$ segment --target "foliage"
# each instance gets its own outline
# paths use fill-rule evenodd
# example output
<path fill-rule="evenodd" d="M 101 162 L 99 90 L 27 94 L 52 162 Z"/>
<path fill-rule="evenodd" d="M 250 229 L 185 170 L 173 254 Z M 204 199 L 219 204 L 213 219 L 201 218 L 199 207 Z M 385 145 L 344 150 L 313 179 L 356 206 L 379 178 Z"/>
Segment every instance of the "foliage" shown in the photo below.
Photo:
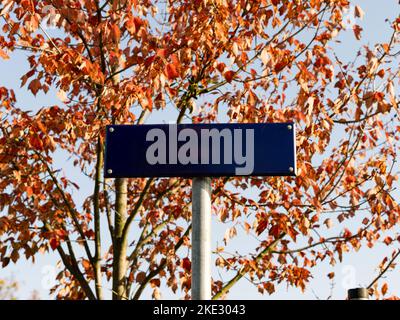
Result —
<path fill-rule="evenodd" d="M 214 298 L 223 298 L 232 286 L 245 276 L 262 292 L 273 293 L 280 282 L 304 289 L 317 264 L 327 261 L 333 265 L 350 251 L 384 242 L 389 246 L 400 240 L 392 230 L 399 222 L 399 207 L 392 194 L 397 180 L 395 163 L 399 139 L 397 85 L 400 18 L 391 22 L 392 33 L 382 36 L 382 43 L 360 49 L 354 61 L 342 61 L 332 48 L 345 27 L 345 16 L 352 0 L 184 0 L 168 1 L 146 0 L 3 0 L 1 9 L 0 57 L 10 59 L 16 50 L 28 52 L 29 68 L 21 79 L 21 86 L 34 95 L 58 91 L 60 104 L 28 112 L 31 106 L 19 105 L 13 88 L 0 87 L 0 211 L 0 260 L 3 267 L 22 258 L 33 259 L 38 252 L 57 251 L 64 265 L 54 291 L 60 299 L 104 299 L 107 280 L 112 281 L 113 299 L 140 298 L 146 287 L 153 288 L 153 298 L 159 298 L 161 283 L 175 292 L 180 288 L 187 299 L 190 293 L 190 259 L 182 248 L 190 248 L 190 181 L 185 179 L 129 179 L 103 180 L 104 126 L 113 123 L 143 123 L 154 110 L 177 111 L 177 121 L 212 122 L 222 118 L 230 122 L 270 122 L 295 121 L 297 128 L 298 177 L 213 179 L 213 208 L 220 221 L 228 226 L 223 242 L 214 252 L 217 269 L 235 274 L 228 282 L 213 278 Z M 68 154 L 78 169 L 93 180 L 93 190 L 81 206 L 77 204 L 76 194 L 84 191 L 56 165 L 55 154 L 60 150 Z M 228 254 L 229 241 L 241 228 L 260 241 L 245 254 Z M 362 28 L 353 26 L 355 41 L 362 38 Z M 245 196 L 242 190 L 256 190 L 256 197 Z M 58 31 L 46 32 L 46 20 Z M 361 18 L 363 10 L 356 6 L 355 14 Z"/>

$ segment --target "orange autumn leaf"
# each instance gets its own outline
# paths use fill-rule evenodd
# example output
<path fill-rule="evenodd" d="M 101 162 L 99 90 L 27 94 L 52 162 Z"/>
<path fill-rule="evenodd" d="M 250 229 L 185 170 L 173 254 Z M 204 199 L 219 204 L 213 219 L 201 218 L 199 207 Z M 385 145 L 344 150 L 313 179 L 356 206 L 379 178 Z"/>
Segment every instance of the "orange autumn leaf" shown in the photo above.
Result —
<path fill-rule="evenodd" d="M 152 279 L 150 282 L 151 287 L 153 288 L 160 287 L 161 281 L 160 283 L 160 279 Z"/>
<path fill-rule="evenodd" d="M 42 150 L 43 148 L 43 141 L 36 135 L 32 135 L 29 140 L 30 144 L 36 149 L 38 150 Z"/>
<path fill-rule="evenodd" d="M 89 260 L 85 259 L 82 260 L 82 265 L 85 270 L 89 270 L 91 267 L 91 262 L 90 264 Z"/>
<path fill-rule="evenodd" d="M 28 186 L 26 189 L 27 196 L 29 197 L 33 195 L 33 191 L 32 187 Z"/>
<path fill-rule="evenodd" d="M 361 33 L 363 29 L 360 26 L 356 25 L 353 27 L 353 31 L 355 36 L 357 40 L 361 40 Z"/>
<path fill-rule="evenodd" d="M 231 83 L 235 76 L 235 72 L 231 70 L 229 71 L 228 71 L 224 73 L 224 77 L 228 83 Z"/>
<path fill-rule="evenodd" d="M 384 283 L 381 289 L 381 291 L 382 295 L 386 295 L 386 294 L 388 290 L 388 284 L 386 283 Z"/>
<path fill-rule="evenodd" d="M 59 246 L 60 244 L 59 240 L 55 238 L 51 238 L 49 242 L 52 249 L 52 250 L 56 250 Z"/>
<path fill-rule="evenodd" d="M 111 28 L 111 33 L 114 40 L 115 41 L 119 41 L 120 37 L 121 37 L 121 33 L 120 28 L 118 25 L 112 25 Z"/>
<path fill-rule="evenodd" d="M 31 81 L 28 87 L 29 91 L 30 89 L 32 93 L 36 96 L 39 90 L 42 86 L 40 80 L 36 79 L 35 79 Z"/>
<path fill-rule="evenodd" d="M 0 58 L 5 59 L 3 60 L 8 60 L 9 58 L 8 54 L 3 50 L 0 48 Z"/>
<path fill-rule="evenodd" d="M 179 77 L 179 73 L 178 73 L 177 69 L 174 64 L 168 63 L 165 68 L 165 73 L 167 77 L 169 80 L 173 80 Z"/>

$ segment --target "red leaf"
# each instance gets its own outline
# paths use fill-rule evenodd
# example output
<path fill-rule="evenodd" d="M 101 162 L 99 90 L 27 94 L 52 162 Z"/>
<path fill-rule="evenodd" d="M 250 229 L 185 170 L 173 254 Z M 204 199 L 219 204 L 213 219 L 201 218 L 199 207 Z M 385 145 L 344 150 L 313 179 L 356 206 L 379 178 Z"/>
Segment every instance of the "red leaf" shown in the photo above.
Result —
<path fill-rule="evenodd" d="M 388 238 L 387 236 L 384 240 L 384 242 L 386 245 L 390 245 L 393 241 L 393 239 L 392 238 L 388 236 Z"/>
<path fill-rule="evenodd" d="M 32 146 L 36 149 L 41 150 L 43 149 L 43 143 L 41 139 L 39 139 L 37 135 L 32 135 L 34 136 L 31 136 L 29 141 Z"/>
<path fill-rule="evenodd" d="M 218 71 L 222 73 L 225 69 L 226 67 L 225 63 L 218 63 L 217 67 Z"/>
<path fill-rule="evenodd" d="M 287 66 L 287 62 L 286 62 L 282 60 L 283 61 L 279 61 L 275 66 L 274 69 L 276 73 L 280 72 L 281 71 Z"/>
<path fill-rule="evenodd" d="M 57 249 L 58 246 L 59 248 L 60 243 L 58 239 L 54 238 L 50 239 L 50 245 L 53 250 Z"/>
<path fill-rule="evenodd" d="M 39 80 L 37 79 L 35 79 L 31 81 L 28 87 L 29 91 L 30 89 L 32 93 L 36 96 L 37 93 L 41 87 L 41 84 Z"/>
<path fill-rule="evenodd" d="M 264 286 L 264 290 L 265 288 L 269 294 L 273 294 L 275 291 L 275 287 L 273 283 L 269 282 L 268 283 L 264 283 L 263 288 Z"/>
<path fill-rule="evenodd" d="M 18 251 L 14 249 L 11 254 L 10 257 L 12 261 L 12 262 L 16 263 L 18 260 L 20 256 L 19 255 Z"/>
<path fill-rule="evenodd" d="M 4 268 L 9 264 L 10 260 L 10 258 L 6 257 L 5 257 L 2 262 L 2 267 Z"/>
<path fill-rule="evenodd" d="M 85 236 L 89 238 L 89 239 L 93 239 L 95 235 L 94 231 L 91 229 L 89 231 L 88 229 L 85 233 Z"/>
<path fill-rule="evenodd" d="M 280 234 L 280 230 L 278 225 L 273 225 L 275 226 L 272 226 L 269 232 L 269 234 L 275 237 L 276 238 L 278 238 Z"/>
<path fill-rule="evenodd" d="M 144 282 L 146 278 L 146 273 L 144 272 L 139 272 L 136 276 L 136 281 L 140 284 Z"/>
<path fill-rule="evenodd" d="M 224 73 L 224 76 L 228 83 L 231 83 L 235 75 L 235 72 L 233 71 L 228 71 Z"/>
<path fill-rule="evenodd" d="M 150 282 L 151 287 L 153 288 L 157 287 L 160 287 L 160 279 L 152 279 Z"/>
<path fill-rule="evenodd" d="M 154 54 L 153 56 L 151 56 L 145 59 L 144 64 L 145 67 L 147 67 L 151 65 L 154 61 L 156 57 Z"/>
<path fill-rule="evenodd" d="M 191 263 L 190 259 L 186 257 L 187 258 L 182 259 L 182 266 L 183 268 L 186 272 L 190 272 L 191 270 Z"/>
<path fill-rule="evenodd" d="M 136 30 L 139 31 L 140 28 L 144 25 L 144 21 L 141 19 L 137 17 L 135 17 L 133 18 Z"/>
<path fill-rule="evenodd" d="M 266 228 L 268 224 L 268 222 L 264 220 L 265 221 L 260 221 L 258 224 L 256 231 L 257 235 L 260 235 Z"/>
<path fill-rule="evenodd" d="M 165 69 L 165 73 L 168 79 L 171 80 L 175 79 L 175 78 L 179 77 L 179 73 L 177 71 L 176 67 L 172 64 L 168 64 Z"/>
<path fill-rule="evenodd" d="M 355 36 L 357 40 L 360 40 L 361 38 L 361 33 L 363 29 L 360 26 L 356 25 L 353 27 L 353 31 Z"/>

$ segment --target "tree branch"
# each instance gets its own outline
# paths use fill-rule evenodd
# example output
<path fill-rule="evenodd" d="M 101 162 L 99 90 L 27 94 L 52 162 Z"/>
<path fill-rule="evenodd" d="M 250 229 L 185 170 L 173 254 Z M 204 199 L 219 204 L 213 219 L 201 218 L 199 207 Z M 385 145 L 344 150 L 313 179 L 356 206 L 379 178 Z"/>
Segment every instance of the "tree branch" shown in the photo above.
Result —
<path fill-rule="evenodd" d="M 379 274 L 368 286 L 367 289 L 373 288 L 372 287 L 389 269 L 394 262 L 400 255 L 400 250 L 398 250 L 398 251 L 392 258 L 387 265 Z"/>
<path fill-rule="evenodd" d="M 58 191 L 59 191 L 71 217 L 73 219 L 75 226 L 77 229 L 81 237 L 84 241 L 83 242 L 84 248 L 88 257 L 88 258 L 92 265 L 94 264 L 94 260 L 86 240 L 85 234 L 84 234 L 80 224 L 77 218 L 75 209 L 72 207 L 67 198 L 64 192 L 60 186 L 58 181 L 53 172 L 49 166 L 47 162 L 45 162 L 42 156 L 39 152 L 35 151 L 35 153 L 39 158 L 46 168 L 46 170 L 50 176 Z"/>

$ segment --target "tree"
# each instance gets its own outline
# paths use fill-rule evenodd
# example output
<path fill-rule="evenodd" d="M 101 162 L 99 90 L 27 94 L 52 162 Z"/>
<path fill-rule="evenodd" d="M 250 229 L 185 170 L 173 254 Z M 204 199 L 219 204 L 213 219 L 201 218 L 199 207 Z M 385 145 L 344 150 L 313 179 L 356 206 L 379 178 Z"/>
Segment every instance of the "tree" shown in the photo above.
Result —
<path fill-rule="evenodd" d="M 399 207 L 394 198 L 399 131 L 397 124 L 398 100 L 396 95 L 400 18 L 391 22 L 392 34 L 385 35 L 383 42 L 370 47 L 361 47 L 355 61 L 342 61 L 331 47 L 345 27 L 345 16 L 353 1 L 323 0 L 296 1 L 274 0 L 184 0 L 172 1 L 128 0 L 19 0 L 2 0 L 0 56 L 8 60 L 17 49 L 27 51 L 30 68 L 21 79 L 21 86 L 34 95 L 57 90 L 61 99 L 58 106 L 20 106 L 13 88 L 1 88 L 0 175 L 0 236 L 0 258 L 4 266 L 21 258 L 33 259 L 38 252 L 57 251 L 64 265 L 55 291 L 60 299 L 105 299 L 108 295 L 107 287 L 110 280 L 114 299 L 140 299 L 146 287 L 152 287 L 154 299 L 160 296 L 160 285 L 165 285 L 175 292 L 180 288 L 187 299 L 190 295 L 190 258 L 184 248 L 190 248 L 190 179 L 103 179 L 104 127 L 109 124 L 143 123 L 154 110 L 177 111 L 177 121 L 212 122 L 224 117 L 230 122 L 297 122 L 298 175 L 294 178 L 232 178 L 213 179 L 213 209 L 221 223 L 228 224 L 223 243 L 214 250 L 216 267 L 235 275 L 229 280 L 213 279 L 214 299 L 225 297 L 234 284 L 245 276 L 262 292 L 273 293 L 277 284 L 284 283 L 304 289 L 315 266 L 325 260 L 333 264 L 353 248 L 372 247 L 383 239 L 388 246 L 400 240 L 391 231 L 399 222 Z M 93 180 L 93 190 L 80 207 L 77 203 L 78 184 L 56 167 L 55 155 L 59 150 L 68 153 L 78 169 Z M 240 227 L 260 241 L 246 254 L 228 253 L 229 240 L 237 235 Z M 355 42 L 362 37 L 362 28 L 354 24 Z M 46 31 L 46 21 L 58 30 L 54 35 Z M 244 196 L 242 190 L 256 190 L 256 196 Z M 364 12 L 357 5 L 353 13 L 360 18 Z"/>

